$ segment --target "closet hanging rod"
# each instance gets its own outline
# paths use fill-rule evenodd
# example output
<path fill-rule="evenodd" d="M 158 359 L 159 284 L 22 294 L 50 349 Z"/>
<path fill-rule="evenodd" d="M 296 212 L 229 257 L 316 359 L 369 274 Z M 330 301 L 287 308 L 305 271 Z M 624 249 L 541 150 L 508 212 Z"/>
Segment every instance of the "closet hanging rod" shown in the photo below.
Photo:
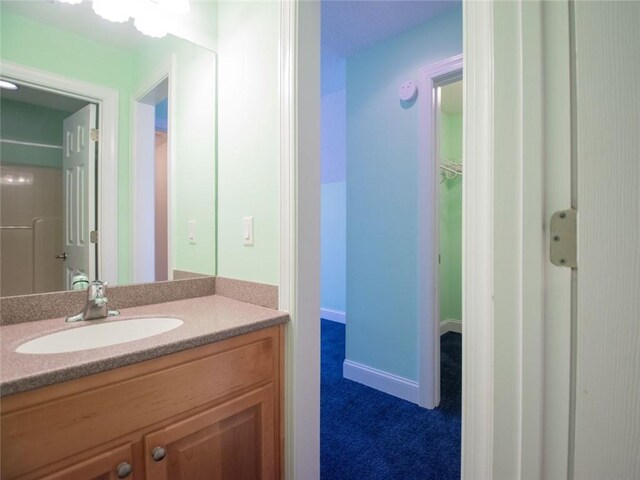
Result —
<path fill-rule="evenodd" d="M 441 164 L 440 167 L 441 168 L 447 171 L 456 175 L 461 175 L 463 174 L 462 170 L 457 170 L 449 167 L 445 165 Z"/>
<path fill-rule="evenodd" d="M 63 148 L 62 146 L 56 145 L 47 144 L 31 142 L 20 141 L 5 139 L 0 139 L 0 143 L 14 144 L 15 145 L 30 146 L 43 148 L 58 149 L 62 150 Z"/>

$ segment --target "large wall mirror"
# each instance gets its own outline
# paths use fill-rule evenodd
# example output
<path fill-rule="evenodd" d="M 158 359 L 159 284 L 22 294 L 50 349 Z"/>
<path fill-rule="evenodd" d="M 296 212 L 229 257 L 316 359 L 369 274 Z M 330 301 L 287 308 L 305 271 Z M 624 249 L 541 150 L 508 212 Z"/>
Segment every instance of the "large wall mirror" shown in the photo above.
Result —
<path fill-rule="evenodd" d="M 156 39 L 138 32 L 132 22 L 114 23 L 97 16 L 88 1 L 75 5 L 47 1 L 0 1 L 0 74 L 4 85 L 0 92 L 0 296 L 18 295 L 71 289 L 79 275 L 119 284 L 159 281 L 198 275 L 213 275 L 216 271 L 216 54 L 211 50 L 170 34 Z"/>

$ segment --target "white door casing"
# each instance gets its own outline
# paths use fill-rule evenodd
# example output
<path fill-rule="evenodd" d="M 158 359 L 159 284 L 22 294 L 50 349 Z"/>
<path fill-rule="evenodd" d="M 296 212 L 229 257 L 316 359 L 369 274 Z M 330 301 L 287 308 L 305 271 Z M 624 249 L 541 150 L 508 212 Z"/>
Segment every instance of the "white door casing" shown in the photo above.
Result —
<path fill-rule="evenodd" d="M 135 101 L 134 108 L 134 132 L 135 136 L 133 153 L 132 182 L 136 184 L 132 191 L 132 233 L 132 259 L 133 279 L 134 283 L 147 283 L 155 281 L 155 163 L 155 106 Z"/>
<path fill-rule="evenodd" d="M 77 272 L 84 272 L 93 281 L 96 275 L 95 262 L 95 243 L 90 242 L 90 232 L 95 229 L 95 157 L 96 151 L 95 142 L 91 137 L 91 129 L 96 127 L 96 105 L 89 104 L 63 121 L 63 248 L 66 255 L 63 280 L 66 289 L 72 289 L 72 277 Z"/>
<path fill-rule="evenodd" d="M 526 2 L 464 2 L 464 143 L 465 173 L 463 195 L 465 214 L 463 229 L 463 315 L 465 322 L 463 341 L 463 415 L 462 476 L 468 479 L 568 478 L 570 382 L 571 269 L 550 265 L 547 225 L 552 212 L 571 207 L 571 164 L 569 7 L 567 1 L 551 2 L 530 1 Z"/>
<path fill-rule="evenodd" d="M 636 2 L 469 2 L 465 2 L 465 222 L 465 335 L 463 339 L 463 479 L 524 478 L 624 479 L 640 477 L 639 332 L 640 299 L 639 197 L 640 174 L 637 160 L 640 101 L 636 85 L 640 70 L 638 55 L 640 7 Z M 550 265 L 548 221 L 551 212 L 573 206 L 578 208 L 578 270 Z M 572 312 L 571 297 L 577 299 Z"/>
<path fill-rule="evenodd" d="M 418 359 L 420 406 L 432 409 L 438 406 L 440 401 L 440 331 L 438 253 L 439 255 L 439 214 L 438 210 L 439 196 L 440 164 L 437 145 L 438 141 L 438 132 L 437 117 L 439 106 L 435 96 L 435 88 L 447 81 L 461 80 L 462 76 L 463 56 L 458 55 L 420 69 L 419 91 L 423 93 L 419 96 L 420 118 L 420 156 L 418 164 L 418 243 L 418 305 L 419 355 Z"/>

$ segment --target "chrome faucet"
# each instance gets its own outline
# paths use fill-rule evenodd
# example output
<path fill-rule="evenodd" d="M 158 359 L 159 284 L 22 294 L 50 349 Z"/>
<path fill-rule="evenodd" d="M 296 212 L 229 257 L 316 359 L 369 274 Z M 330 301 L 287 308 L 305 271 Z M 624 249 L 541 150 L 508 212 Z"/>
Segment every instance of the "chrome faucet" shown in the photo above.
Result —
<path fill-rule="evenodd" d="M 108 300 L 106 296 L 107 284 L 108 283 L 97 280 L 90 283 L 87 289 L 87 300 L 82 312 L 67 318 L 65 322 L 73 322 L 105 318 L 119 315 L 119 311 L 115 310 L 108 310 L 107 306 Z"/>

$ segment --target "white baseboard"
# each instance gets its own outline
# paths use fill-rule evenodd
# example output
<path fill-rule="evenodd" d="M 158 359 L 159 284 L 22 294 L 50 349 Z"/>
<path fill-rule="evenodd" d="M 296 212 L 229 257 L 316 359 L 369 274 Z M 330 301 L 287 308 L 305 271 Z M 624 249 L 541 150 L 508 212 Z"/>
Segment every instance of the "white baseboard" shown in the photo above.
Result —
<path fill-rule="evenodd" d="M 442 335 L 449 332 L 453 332 L 462 334 L 462 324 L 461 320 L 453 319 L 447 319 L 440 322 L 440 335 Z"/>
<path fill-rule="evenodd" d="M 320 318 L 344 324 L 346 324 L 346 313 L 342 311 L 321 308 L 320 313 Z"/>
<path fill-rule="evenodd" d="M 413 403 L 419 404 L 419 387 L 418 382 L 409 380 L 405 378 L 361 364 L 346 359 L 343 364 L 343 374 L 344 378 L 360 383 L 375 389 Z"/>

